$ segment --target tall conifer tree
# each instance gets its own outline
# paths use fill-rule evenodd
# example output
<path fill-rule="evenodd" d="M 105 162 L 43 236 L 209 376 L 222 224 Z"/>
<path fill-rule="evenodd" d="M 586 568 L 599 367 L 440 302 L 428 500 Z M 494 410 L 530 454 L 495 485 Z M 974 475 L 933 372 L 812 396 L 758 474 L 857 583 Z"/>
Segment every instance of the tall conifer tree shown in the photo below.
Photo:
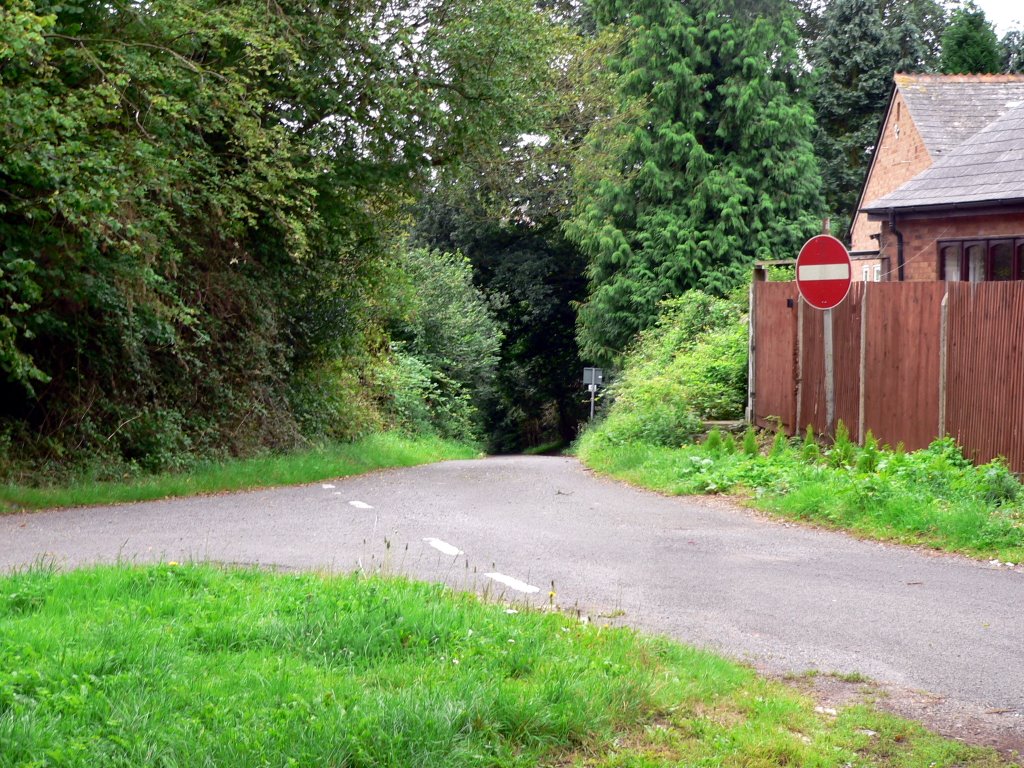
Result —
<path fill-rule="evenodd" d="M 579 313 L 579 337 L 584 355 L 594 362 L 613 364 L 635 333 L 654 322 L 659 300 L 695 287 L 724 294 L 743 281 L 753 260 L 793 256 L 804 238 L 815 230 L 821 208 L 819 175 L 811 144 L 812 112 L 799 94 L 804 73 L 796 51 L 797 33 L 787 4 L 773 4 L 770 16 L 756 16 L 746 2 L 729 0 L 595 0 L 598 24 L 626 26 L 626 43 L 611 64 L 619 78 L 621 110 L 617 121 L 592 131 L 591 142 L 604 163 L 583 169 L 579 206 L 567 230 L 589 255 L 589 294 Z"/>
<path fill-rule="evenodd" d="M 890 35 L 896 52 L 895 71 L 908 73 L 919 72 L 933 72 L 938 70 L 941 51 L 941 42 L 947 23 L 945 8 L 935 0 L 882 0 L 879 6 L 882 23 Z"/>
<path fill-rule="evenodd" d="M 895 41 L 883 26 L 877 3 L 872 0 L 833 0 L 825 10 L 822 33 L 811 49 L 811 59 L 817 79 L 813 99 L 817 122 L 816 149 L 821 162 L 827 202 L 840 227 L 850 220 L 877 137 L 880 122 L 892 88 L 892 78 L 900 55 Z"/>
<path fill-rule="evenodd" d="M 942 71 L 947 74 L 988 74 L 1000 72 L 1003 65 L 1003 58 L 996 33 L 992 25 L 987 20 L 983 11 L 972 2 L 968 3 L 954 11 L 948 27 L 942 39 L 942 52 L 941 63 Z"/>

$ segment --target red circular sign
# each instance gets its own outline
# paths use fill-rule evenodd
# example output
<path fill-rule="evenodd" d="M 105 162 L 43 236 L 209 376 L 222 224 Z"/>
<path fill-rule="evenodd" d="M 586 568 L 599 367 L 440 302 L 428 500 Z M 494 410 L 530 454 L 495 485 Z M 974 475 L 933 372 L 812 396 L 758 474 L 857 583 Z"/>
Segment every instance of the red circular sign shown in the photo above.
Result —
<path fill-rule="evenodd" d="M 796 281 L 800 294 L 810 306 L 820 309 L 830 309 L 841 303 L 849 292 L 852 279 L 852 266 L 850 257 L 844 245 L 837 239 L 829 235 L 819 235 L 808 240 L 802 248 L 796 262 Z"/>

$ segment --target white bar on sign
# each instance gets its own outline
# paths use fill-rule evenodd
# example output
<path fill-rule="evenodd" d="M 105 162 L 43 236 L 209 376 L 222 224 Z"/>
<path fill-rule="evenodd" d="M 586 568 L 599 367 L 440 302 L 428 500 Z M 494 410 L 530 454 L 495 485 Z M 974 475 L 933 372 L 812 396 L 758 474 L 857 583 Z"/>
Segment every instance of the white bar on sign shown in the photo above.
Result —
<path fill-rule="evenodd" d="M 486 573 L 484 576 L 506 585 L 514 590 L 525 593 L 534 593 L 539 592 L 539 588 L 509 576 L 499 573 Z"/>
<path fill-rule="evenodd" d="M 802 281 L 829 280 L 846 280 L 850 279 L 849 264 L 822 264 L 820 265 L 800 265 L 798 278 Z"/>

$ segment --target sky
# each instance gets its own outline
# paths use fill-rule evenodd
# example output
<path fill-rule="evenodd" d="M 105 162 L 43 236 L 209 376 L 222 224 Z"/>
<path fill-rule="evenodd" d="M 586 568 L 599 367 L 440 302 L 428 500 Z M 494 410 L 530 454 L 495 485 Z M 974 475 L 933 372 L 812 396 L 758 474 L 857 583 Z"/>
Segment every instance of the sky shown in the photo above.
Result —
<path fill-rule="evenodd" d="M 976 5 L 984 11 L 987 19 L 995 25 L 997 33 L 1001 37 L 1010 30 L 1024 28 L 1024 4 L 1019 0 L 975 0 Z"/>

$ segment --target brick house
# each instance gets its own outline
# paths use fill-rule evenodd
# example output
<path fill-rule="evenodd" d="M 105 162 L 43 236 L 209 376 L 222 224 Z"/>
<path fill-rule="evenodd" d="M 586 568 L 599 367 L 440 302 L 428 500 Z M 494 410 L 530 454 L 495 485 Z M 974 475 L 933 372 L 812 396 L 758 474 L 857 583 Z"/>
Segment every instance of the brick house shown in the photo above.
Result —
<path fill-rule="evenodd" d="M 855 279 L 908 280 L 1024 280 L 1024 75 L 896 75 L 893 92 L 851 228 L 851 252 L 859 259 L 855 266 Z"/>

